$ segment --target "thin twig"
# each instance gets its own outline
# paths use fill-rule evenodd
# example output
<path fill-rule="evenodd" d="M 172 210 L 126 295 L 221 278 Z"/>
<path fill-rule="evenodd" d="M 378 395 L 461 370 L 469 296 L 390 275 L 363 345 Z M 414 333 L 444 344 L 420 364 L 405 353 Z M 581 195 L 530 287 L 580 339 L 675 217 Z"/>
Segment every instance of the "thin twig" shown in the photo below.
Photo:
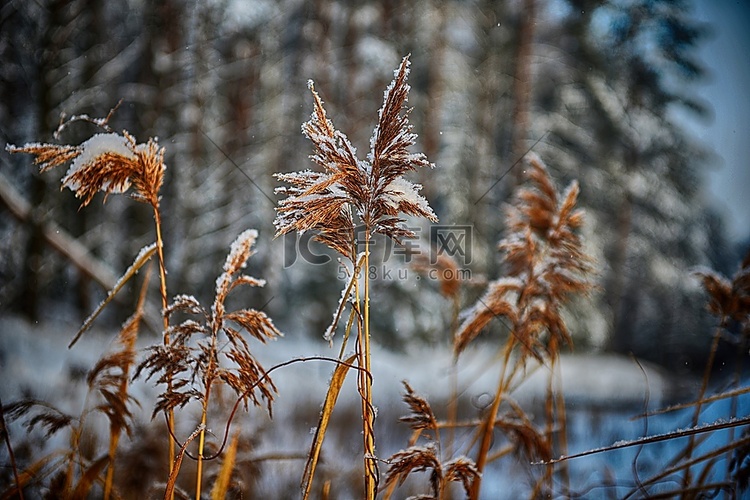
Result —
<path fill-rule="evenodd" d="M 644 437 L 629 441 L 615 443 L 615 444 L 574 454 L 562 456 L 548 461 L 532 462 L 531 465 L 547 465 L 610 451 L 646 444 L 650 444 L 678 438 L 696 435 L 726 429 L 733 428 L 745 425 L 750 425 L 750 416 L 730 421 L 718 421 L 714 423 L 671 432 L 659 435 Z"/>
<path fill-rule="evenodd" d="M 218 458 L 222 453 L 227 443 L 230 429 L 233 420 L 241 402 L 258 386 L 271 376 L 269 375 L 276 370 L 296 363 L 312 361 L 325 361 L 340 365 L 346 366 L 365 373 L 365 369 L 354 364 L 347 363 L 339 359 L 325 356 L 309 356 L 307 357 L 295 358 L 275 365 L 267 370 L 256 382 L 237 398 L 225 426 L 225 430 L 221 446 L 215 454 L 207 457 L 203 457 L 203 461 L 209 461 Z M 175 435 L 171 428 L 167 429 L 175 444 L 181 448 L 184 446 Z M 185 450 L 185 455 L 194 461 L 199 459 Z M 373 379 L 371 373 L 366 373 L 367 378 Z"/>

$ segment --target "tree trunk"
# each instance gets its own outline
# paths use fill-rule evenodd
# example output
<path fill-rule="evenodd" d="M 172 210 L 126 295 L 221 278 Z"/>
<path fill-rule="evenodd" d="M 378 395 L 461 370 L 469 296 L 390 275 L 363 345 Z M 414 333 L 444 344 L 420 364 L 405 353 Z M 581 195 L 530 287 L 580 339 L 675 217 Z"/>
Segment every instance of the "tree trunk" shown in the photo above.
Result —
<path fill-rule="evenodd" d="M 36 137 L 48 137 L 56 124 L 51 117 L 56 105 L 53 89 L 54 84 L 47 76 L 59 65 L 60 54 L 59 50 L 63 44 L 59 37 L 64 36 L 60 27 L 65 26 L 64 13 L 67 2 L 63 0 L 52 0 L 48 6 L 48 20 L 42 34 L 38 60 L 36 62 L 37 82 L 36 93 L 38 130 Z M 29 235 L 24 252 L 24 264 L 21 271 L 22 288 L 19 298 L 18 310 L 31 321 L 37 321 L 39 316 L 40 296 L 42 286 L 40 272 L 41 263 L 44 259 L 44 238 L 38 219 L 45 199 L 46 184 L 39 174 L 34 174 L 31 178 L 29 188 L 29 198 L 34 210 L 32 214 L 32 223 L 29 227 Z"/>
<path fill-rule="evenodd" d="M 524 0 L 519 22 L 519 29 L 513 90 L 514 105 L 512 116 L 511 144 L 512 160 L 514 162 L 520 159 L 522 155 L 526 152 L 529 127 L 529 112 L 532 83 L 531 72 L 531 66 L 534 32 L 536 21 L 536 0 Z M 513 173 L 514 185 L 521 184 L 523 168 L 514 168 Z"/>

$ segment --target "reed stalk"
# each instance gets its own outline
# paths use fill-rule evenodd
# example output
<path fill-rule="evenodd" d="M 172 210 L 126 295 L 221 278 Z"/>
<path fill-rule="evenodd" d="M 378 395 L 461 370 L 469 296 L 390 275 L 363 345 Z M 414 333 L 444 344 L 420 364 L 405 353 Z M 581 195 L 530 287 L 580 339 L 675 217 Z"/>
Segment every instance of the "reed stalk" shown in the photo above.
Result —
<path fill-rule="evenodd" d="M 365 488 L 365 499 L 374 500 L 377 490 L 378 475 L 377 470 L 377 464 L 375 456 L 374 421 L 373 409 L 370 337 L 370 275 L 369 259 L 370 253 L 369 249 L 370 243 L 369 231 L 365 231 L 364 267 L 364 314 L 362 359 L 360 365 L 365 369 L 360 374 L 359 380 L 363 395 L 362 407 L 363 423 L 364 453 Z"/>
<path fill-rule="evenodd" d="M 375 455 L 374 414 L 372 391 L 370 312 L 370 239 L 376 231 L 393 239 L 417 237 L 414 232 L 403 226 L 402 213 L 436 222 L 437 218 L 425 199 L 418 193 L 421 187 L 404 179 L 403 174 L 421 167 L 432 167 L 423 154 L 409 152 L 408 148 L 416 142 L 416 135 L 412 133 L 405 104 L 410 86 L 406 83 L 409 70 L 408 55 L 402 61 L 384 95 L 384 99 L 370 143 L 371 149 L 365 161 L 357 160 L 355 149 L 344 134 L 335 129 L 323 106 L 323 102 L 310 81 L 308 85 L 313 95 L 314 108 L 310 120 L 302 125 L 303 133 L 313 142 L 315 149 L 311 159 L 322 168 L 322 172 L 307 171 L 275 174 L 276 178 L 290 185 L 275 191 L 288 196 L 279 202 L 276 221 L 277 236 L 293 231 L 317 231 L 316 239 L 338 252 L 352 263 L 353 269 L 358 270 L 354 213 L 358 213 L 364 228 L 364 241 L 362 326 L 358 325 L 358 390 L 361 396 L 365 492 L 364 497 L 369 500 L 374 499 L 378 488 L 378 463 Z M 304 496 L 309 493 L 317 455 L 323 436 L 316 435 L 303 478 Z M 350 297 L 351 283 L 341 298 L 341 305 L 324 337 L 331 343 L 344 304 Z M 359 277 L 354 275 L 356 296 L 359 301 Z M 334 408 L 325 406 L 321 418 L 327 417 Z M 328 401 L 335 405 L 330 386 Z"/>

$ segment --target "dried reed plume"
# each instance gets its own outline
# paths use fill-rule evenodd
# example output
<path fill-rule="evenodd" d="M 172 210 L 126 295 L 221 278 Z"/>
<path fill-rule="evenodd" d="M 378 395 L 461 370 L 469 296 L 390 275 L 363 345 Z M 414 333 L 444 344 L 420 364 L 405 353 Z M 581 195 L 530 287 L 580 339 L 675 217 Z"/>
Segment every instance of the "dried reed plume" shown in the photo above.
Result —
<path fill-rule="evenodd" d="M 560 344 L 573 344 L 561 315 L 560 307 L 574 294 L 587 293 L 593 287 L 589 277 L 593 273 L 592 259 L 586 254 L 577 231 L 583 224 L 583 211 L 575 209 L 579 188 L 575 181 L 563 193 L 561 201 L 541 160 L 530 152 L 528 178 L 533 187 L 519 189 L 514 201 L 506 210 L 506 225 L 508 236 L 500 242 L 499 249 L 504 253 L 507 276 L 491 282 L 484 296 L 465 314 L 456 339 L 455 349 L 458 354 L 483 331 L 493 318 L 503 316 L 510 321 L 512 336 L 523 349 L 524 356 L 540 357 L 547 349 L 546 343 L 553 337 Z M 547 352 L 550 356 L 557 353 Z"/>
<path fill-rule="evenodd" d="M 410 87 L 406 82 L 409 71 L 408 55 L 394 73 L 395 78 L 385 92 L 384 103 L 379 112 L 377 125 L 370 140 L 370 150 L 366 160 L 358 160 L 355 149 L 344 134 L 334 128 L 332 121 L 328 119 L 322 102 L 311 80 L 308 84 L 314 98 L 314 110 L 309 121 L 303 124 L 302 131 L 313 143 L 315 151 L 311 158 L 324 172 L 307 171 L 274 174 L 276 178 L 292 186 L 277 188 L 276 192 L 288 196 L 279 203 L 275 224 L 278 236 L 294 230 L 301 232 L 309 230 L 317 231 L 317 239 L 351 260 L 355 261 L 353 210 L 357 213 L 365 226 L 366 238 L 377 232 L 395 238 L 416 236 L 413 232 L 402 225 L 401 213 L 425 218 L 437 223 L 437 218 L 425 199 L 418 193 L 422 186 L 404 180 L 403 175 L 420 167 L 433 167 L 422 153 L 410 153 L 408 148 L 415 144 L 417 136 L 412 132 L 408 119 L 409 109 L 404 108 Z"/>
<path fill-rule="evenodd" d="M 697 426 L 703 406 L 720 341 L 724 336 L 724 331 L 734 324 L 738 325 L 740 334 L 736 340 L 737 368 L 734 375 L 733 386 L 738 387 L 741 381 L 740 367 L 743 362 L 742 357 L 746 352 L 750 338 L 750 252 L 748 252 L 735 276 L 729 279 L 709 269 L 698 270 L 695 274 L 701 280 L 708 297 L 707 310 L 719 320 L 714 333 L 707 363 L 705 369 L 700 390 L 695 402 L 692 423 L 693 427 Z M 682 480 L 682 488 L 686 490 L 692 487 L 701 486 L 705 479 L 705 474 L 693 481 L 691 472 L 688 467 L 684 472 Z M 695 436 L 690 436 L 688 443 L 682 455 L 682 459 L 688 461 L 692 459 L 696 443 Z M 738 482 L 747 481 L 745 477 L 749 472 L 738 468 Z M 734 400 L 732 417 L 736 417 L 736 400 Z M 709 464 L 705 470 L 709 470 L 713 467 Z"/>
<path fill-rule="evenodd" d="M 113 133 L 97 134 L 78 146 L 31 143 L 22 147 L 8 146 L 7 150 L 12 153 L 28 153 L 36 156 L 35 162 L 43 173 L 53 168 L 72 161 L 73 163 L 62 180 L 62 188 L 67 187 L 82 199 L 81 207 L 89 204 L 97 192 L 102 191 L 107 196 L 113 193 L 124 193 L 132 186 L 134 190 L 133 198 L 154 205 L 158 205 L 158 194 L 163 181 L 164 170 L 163 151 L 152 138 L 145 144 L 137 144 L 135 138 L 125 131 L 121 135 Z"/>
<path fill-rule="evenodd" d="M 227 311 L 225 303 L 230 292 L 241 286 L 263 287 L 266 282 L 241 273 L 252 253 L 252 248 L 257 237 L 257 230 L 247 230 L 238 236 L 232 245 L 223 267 L 223 272 L 216 281 L 215 298 L 210 310 L 203 307 L 194 296 L 178 295 L 166 310 L 166 315 L 184 314 L 190 318 L 170 327 L 170 342 L 166 345 L 152 346 L 149 355 L 138 368 L 138 373 L 143 370 L 149 379 L 157 373 L 162 373 L 157 382 L 166 385 L 166 389 L 159 397 L 154 409 L 154 415 L 183 407 L 192 400 L 201 401 L 202 411 L 198 442 L 196 498 L 200 498 L 203 456 L 209 403 L 212 388 L 219 380 L 228 385 L 247 408 L 250 402 L 258 407 L 263 400 L 270 415 L 276 388 L 264 369 L 251 353 L 250 345 L 244 334 L 263 343 L 282 335 L 269 317 L 261 311 L 250 309 Z"/>
<path fill-rule="evenodd" d="M 709 297 L 708 310 L 715 316 L 720 319 L 721 325 L 725 327 L 727 320 L 733 320 L 746 327 L 750 326 L 748 322 L 750 314 L 750 251 L 744 258 L 739 269 L 731 280 L 709 269 L 696 271 L 696 275 L 702 280 L 703 286 Z"/>
<path fill-rule="evenodd" d="M 276 174 L 276 178 L 291 186 L 278 188 L 276 192 L 288 196 L 279 202 L 275 224 L 277 236 L 293 231 L 315 231 L 318 240 L 340 253 L 352 263 L 352 281 L 342 297 L 342 306 L 353 290 L 356 300 L 355 311 L 363 311 L 361 322 L 357 321 L 357 346 L 359 370 L 358 388 L 362 398 L 365 475 L 365 497 L 369 500 L 376 495 L 378 478 L 374 439 L 374 413 L 371 390 L 369 308 L 369 277 L 366 271 L 363 278 L 364 304 L 359 306 L 359 275 L 361 267 L 368 271 L 370 239 L 375 232 L 392 238 L 415 237 L 414 233 L 403 225 L 402 213 L 436 222 L 437 218 L 425 199 L 419 193 L 421 187 L 404 179 L 403 175 L 418 168 L 433 166 L 422 153 L 412 153 L 407 149 L 416 143 L 416 135 L 411 130 L 405 105 L 410 87 L 407 83 L 410 62 L 407 55 L 402 61 L 384 95 L 384 102 L 378 113 L 378 121 L 370 140 L 370 150 L 365 160 L 358 159 L 354 148 L 344 133 L 335 129 L 312 82 L 308 84 L 313 96 L 314 108 L 310 120 L 302 125 L 302 131 L 314 144 L 313 161 L 322 168 L 322 172 L 306 171 Z M 364 256 L 359 259 L 355 231 L 355 212 L 364 226 Z M 340 314 L 336 313 L 333 325 L 325 335 L 331 341 Z M 303 488 L 307 497 L 313 472 L 305 475 L 307 483 Z M 322 419 L 332 408 L 325 408 Z M 314 442 L 311 456 L 316 455 Z"/>
<path fill-rule="evenodd" d="M 529 154 L 527 176 L 531 186 L 519 188 L 512 203 L 506 210 L 507 235 L 498 246 L 504 254 L 507 275 L 490 283 L 486 292 L 465 314 L 455 339 L 454 350 L 458 356 L 496 317 L 503 317 L 510 332 L 504 347 L 500 377 L 493 401 L 480 428 L 480 445 L 476 461 L 478 472 L 482 472 L 488 460 L 495 427 L 506 427 L 497 418 L 501 402 L 505 400 L 515 378 L 522 373 L 529 357 L 550 365 L 550 373 L 554 373 L 559 351 L 563 344 L 573 344 L 562 316 L 562 307 L 575 294 L 585 294 L 591 290 L 592 259 L 585 252 L 578 232 L 583 222 L 583 212 L 575 209 L 579 188 L 574 181 L 560 197 L 538 155 Z M 546 439 L 550 442 L 543 446 L 535 439 L 521 441 L 535 443 L 536 455 L 545 456 L 550 453 L 555 420 L 559 429 L 559 447 L 565 449 L 564 426 L 564 408 L 560 391 L 556 398 L 550 375 L 547 390 L 547 422 Z M 481 481 L 480 477 L 474 482 L 471 498 L 478 499 Z M 519 355 L 513 362 L 510 355 L 517 351 Z"/>
<path fill-rule="evenodd" d="M 159 373 L 158 382 L 167 385 L 154 407 L 154 415 L 164 410 L 170 435 L 174 437 L 174 408 L 181 408 L 194 398 L 202 402 L 202 421 L 195 434 L 198 444 L 196 497 L 200 499 L 207 413 L 212 385 L 220 380 L 232 388 L 247 409 L 249 401 L 258 406 L 263 399 L 270 413 L 275 387 L 265 371 L 251 354 L 248 341 L 241 332 L 264 342 L 281 334 L 263 312 L 250 309 L 226 311 L 225 300 L 231 291 L 242 285 L 263 286 L 265 282 L 240 273 L 251 254 L 257 231 L 249 230 L 241 234 L 234 243 L 224 265 L 224 271 L 216 282 L 216 296 L 210 311 L 202 307 L 194 297 L 181 294 L 168 304 L 159 201 L 159 194 L 165 170 L 163 149 L 152 139 L 141 145 L 125 130 L 122 135 L 113 133 L 107 124 L 108 118 L 95 121 L 87 117 L 74 117 L 70 119 L 92 121 L 109 132 L 95 135 L 80 145 L 28 144 L 23 147 L 8 146 L 8 151 L 34 154 L 42 172 L 72 161 L 61 185 L 72 190 L 86 207 L 100 190 L 107 196 L 113 193 L 124 193 L 131 189 L 133 198 L 152 206 L 155 221 L 163 316 L 163 345 L 153 347 L 149 356 L 137 369 L 136 375 L 145 370 L 149 377 Z M 111 428 L 111 444 L 108 459 L 109 467 L 105 484 L 105 498 L 111 494 L 113 458 L 121 430 L 129 431 L 123 420 L 130 416 L 126 404 L 128 371 L 134 360 L 133 343 L 118 355 L 103 357 L 92 372 L 90 383 L 106 399 Z M 155 248 L 147 246 L 74 339 L 73 344 L 113 295 L 147 262 Z M 180 457 L 176 456 L 173 438 L 169 437 L 169 481 L 167 485 L 167 498 L 171 498 L 186 444 L 181 447 Z M 42 412 L 31 423 L 46 423 L 55 429 L 67 422 L 54 413 Z M 202 322 L 187 319 L 170 328 L 170 317 L 176 314 L 201 317 Z M 220 334 L 227 340 L 226 344 L 219 344 Z M 67 122 L 60 126 L 58 132 L 67 126 Z M 119 375 L 112 374 L 119 367 Z"/>
<path fill-rule="evenodd" d="M 478 480 L 480 474 L 472 460 L 462 456 L 443 462 L 441 455 L 439 424 L 427 400 L 415 392 L 408 383 L 404 381 L 405 390 L 404 401 L 410 408 L 411 414 L 399 419 L 412 427 L 413 433 L 407 449 L 397 452 L 388 459 L 389 467 L 386 477 L 386 491 L 385 498 L 390 498 L 395 487 L 401 485 L 411 473 L 430 470 L 430 485 L 433 495 L 423 495 L 418 498 L 446 499 L 450 482 L 461 482 L 468 497 L 472 489 L 474 482 Z M 416 443 L 424 431 L 431 431 L 430 441 L 424 446 L 418 446 Z"/>
<path fill-rule="evenodd" d="M 82 200 L 81 207 L 88 205 L 99 190 L 105 192 L 105 198 L 111 193 L 124 193 L 133 188 L 132 196 L 135 200 L 149 204 L 152 208 L 155 222 L 156 246 L 159 261 L 160 287 L 162 310 L 166 311 L 168 299 L 166 277 L 167 273 L 162 234 L 162 221 L 159 206 L 159 192 L 163 182 L 165 169 L 164 151 L 153 138 L 144 144 L 138 144 L 133 136 L 126 131 L 121 135 L 112 132 L 107 123 L 113 112 L 114 108 L 105 119 L 92 120 L 86 116 L 76 116 L 59 126 L 56 136 L 72 121 L 83 120 L 91 121 L 108 132 L 97 134 L 78 146 L 32 143 L 19 147 L 9 145 L 5 148 L 12 153 L 28 153 L 36 156 L 35 163 L 43 172 L 73 161 L 62 181 L 62 187 L 71 189 Z M 163 313 L 164 344 L 169 343 L 169 324 L 167 315 Z M 169 466 L 171 470 L 175 455 L 173 443 L 169 440 Z M 171 412 L 168 416 L 170 430 L 174 428 L 174 416 Z M 132 274 L 125 277 L 123 281 L 129 279 Z"/>
<path fill-rule="evenodd" d="M 115 458 L 122 432 L 132 438 L 134 418 L 132 407 L 138 403 L 129 393 L 130 372 L 135 363 L 136 350 L 135 344 L 143 315 L 148 278 L 144 282 L 135 313 L 125 322 L 117 338 L 117 349 L 104 355 L 88 373 L 87 380 L 89 391 L 83 409 L 78 417 L 67 414 L 44 402 L 29 399 L 10 404 L 2 410 L 11 420 L 26 418 L 24 424 L 29 431 L 39 426 L 44 429 L 47 438 L 65 429 L 69 431 L 69 445 L 65 452 L 55 450 L 31 464 L 17 477 L 15 487 L 3 493 L 3 499 L 16 495 L 23 499 L 22 490 L 44 480 L 48 476 L 52 477 L 48 492 L 58 498 L 87 498 L 95 484 L 102 485 L 101 498 L 108 499 L 113 495 Z M 89 417 L 97 414 L 104 416 L 109 422 L 109 443 L 106 455 L 94 458 L 85 458 L 81 448 L 82 437 Z"/>

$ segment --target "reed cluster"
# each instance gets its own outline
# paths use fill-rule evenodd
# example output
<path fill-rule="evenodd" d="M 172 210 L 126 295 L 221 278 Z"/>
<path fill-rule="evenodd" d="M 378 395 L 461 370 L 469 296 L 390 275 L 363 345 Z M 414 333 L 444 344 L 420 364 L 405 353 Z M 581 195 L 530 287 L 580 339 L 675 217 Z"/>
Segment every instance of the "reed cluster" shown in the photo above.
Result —
<path fill-rule="evenodd" d="M 706 269 L 697 273 L 709 297 L 709 309 L 718 321 L 702 386 L 695 402 L 663 411 L 693 408 L 692 426 L 669 434 L 623 443 L 573 456 L 567 454 L 565 402 L 560 380 L 560 354 L 573 343 L 564 314 L 574 296 L 587 297 L 595 288 L 596 267 L 581 238 L 584 214 L 577 206 L 579 191 L 577 181 L 559 191 L 542 159 L 530 152 L 525 159 L 526 177 L 504 209 L 505 233 L 499 244 L 502 275 L 489 282 L 477 301 L 465 308 L 458 264 L 445 254 L 412 256 L 417 271 L 441 270 L 440 291 L 451 303 L 452 396 L 444 416 L 435 412 L 429 401 L 404 381 L 404 400 L 410 412 L 400 420 L 412 430 L 406 448 L 386 458 L 377 455 L 372 361 L 377 333 L 372 327 L 370 260 L 373 237 L 379 233 L 399 244 L 417 235 L 405 225 L 407 217 L 437 222 L 437 216 L 416 185 L 404 177 L 418 169 L 433 167 L 424 154 L 411 151 L 418 139 L 409 122 L 409 56 L 403 59 L 385 93 L 364 160 L 344 133 L 335 128 L 313 83 L 309 82 L 314 111 L 301 130 L 313 145 L 312 161 L 319 169 L 279 173 L 276 235 L 308 231 L 341 256 L 349 276 L 324 338 L 332 345 L 342 330 L 337 357 L 314 356 L 294 359 L 266 368 L 257 360 L 253 347 L 283 336 L 263 310 L 232 306 L 227 299 L 242 287 L 264 287 L 265 281 L 243 273 L 258 238 L 257 230 L 244 230 L 232 244 L 215 284 L 213 302 L 207 306 L 188 293 L 168 293 L 160 193 L 165 174 L 164 151 L 154 138 L 139 144 L 130 132 L 114 133 L 107 118 L 92 121 L 104 130 L 79 145 L 33 144 L 6 147 L 9 152 L 31 154 L 42 173 L 69 164 L 61 182 L 88 206 L 99 193 L 125 195 L 152 208 L 155 242 L 145 247 L 72 339 L 72 348 L 127 282 L 141 280 L 135 310 L 116 335 L 116 342 L 87 373 L 88 395 L 79 414 L 64 412 L 43 401 L 28 398 L 0 405 L 0 433 L 8 453 L 13 483 L 2 492 L 2 498 L 24 498 L 45 491 L 56 498 L 123 498 L 116 486 L 123 435 L 138 441 L 135 407 L 131 384 L 135 378 L 154 381 L 161 391 L 151 404 L 153 428 L 163 435 L 165 454 L 161 481 L 147 487 L 150 495 L 203 498 L 211 481 L 211 499 L 228 497 L 243 464 L 238 455 L 246 444 L 233 423 L 239 408 L 261 407 L 272 417 L 273 402 L 284 393 L 271 379 L 271 372 L 310 360 L 329 362 L 333 368 L 301 476 L 300 496 L 329 498 L 332 483 L 315 479 L 324 444 L 347 374 L 355 372 L 361 430 L 361 497 L 368 499 L 393 497 L 405 483 L 428 475 L 422 498 L 447 499 L 460 495 L 479 500 L 490 463 L 512 455 L 529 464 L 532 497 L 576 496 L 565 466 L 574 457 L 668 439 L 688 438 L 684 448 L 662 472 L 650 478 L 638 477 L 629 497 L 662 495 L 695 498 L 711 492 L 740 492 L 750 483 L 750 438 L 746 431 L 731 438 L 726 446 L 707 449 L 703 445 L 707 434 L 750 424 L 750 417 L 733 414 L 731 420 L 700 427 L 701 410 L 715 401 L 730 398 L 736 414 L 738 397 L 748 392 L 738 368 L 729 390 L 709 396 L 709 383 L 717 349 L 726 338 L 734 343 L 741 367 L 750 335 L 750 253 L 731 280 Z M 466 419 L 457 395 L 472 381 L 459 381 L 458 370 L 469 345 L 497 345 L 497 381 L 488 405 Z M 48 436 L 67 429 L 67 446 L 19 466 L 7 423 L 18 420 Z M 160 343 L 139 352 L 136 341 L 143 324 L 153 255 L 157 256 L 162 323 Z M 515 389 L 538 369 L 546 373 L 544 416 L 535 416 L 512 397 Z M 91 416 L 103 415 L 108 431 L 106 450 L 98 454 L 90 450 Z M 184 492 L 186 459 L 195 463 L 193 495 Z M 721 460 L 727 462 L 725 481 L 709 481 Z M 471 437 L 458 439 L 456 429 L 468 430 Z M 217 436 L 210 431 L 211 424 L 225 429 Z M 216 466 L 207 474 L 206 464 L 215 459 Z M 189 410 L 198 410 L 197 423 Z"/>

